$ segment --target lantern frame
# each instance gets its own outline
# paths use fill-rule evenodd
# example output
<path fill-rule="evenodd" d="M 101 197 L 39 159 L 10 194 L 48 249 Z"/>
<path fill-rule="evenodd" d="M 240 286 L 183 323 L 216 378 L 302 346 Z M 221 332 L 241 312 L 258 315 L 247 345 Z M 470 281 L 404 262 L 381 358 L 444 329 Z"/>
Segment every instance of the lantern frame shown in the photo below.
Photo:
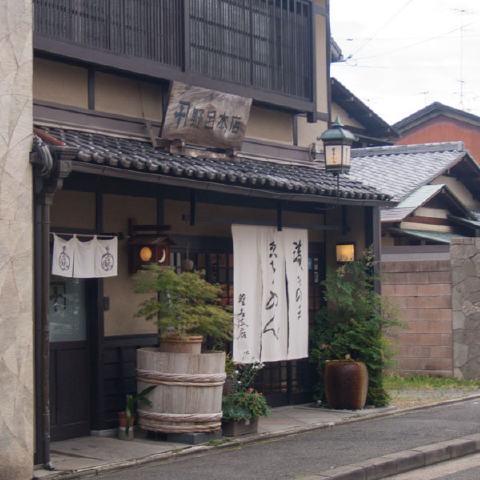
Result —
<path fill-rule="evenodd" d="M 353 142 L 357 140 L 357 137 L 347 129 L 344 126 L 338 117 L 331 125 L 330 128 L 323 132 L 319 139 L 323 142 L 324 148 L 325 170 L 336 175 L 349 173 L 351 165 L 351 147 Z"/>

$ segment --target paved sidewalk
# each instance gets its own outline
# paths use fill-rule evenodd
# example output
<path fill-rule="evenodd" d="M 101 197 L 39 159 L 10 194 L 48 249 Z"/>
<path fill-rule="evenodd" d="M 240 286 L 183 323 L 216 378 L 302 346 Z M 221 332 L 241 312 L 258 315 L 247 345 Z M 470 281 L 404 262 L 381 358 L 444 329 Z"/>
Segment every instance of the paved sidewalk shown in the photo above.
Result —
<path fill-rule="evenodd" d="M 35 470 L 36 478 L 52 479 L 75 478 L 123 468 L 142 465 L 150 462 L 201 453 L 213 448 L 240 445 L 267 439 L 279 438 L 295 434 L 334 426 L 369 418 L 377 418 L 399 414 L 403 412 L 393 407 L 382 409 L 367 409 L 359 411 L 338 411 L 318 408 L 313 405 L 302 405 L 276 408 L 269 417 L 261 419 L 258 434 L 234 439 L 218 440 L 206 445 L 195 446 L 151 440 L 137 433 L 137 439 L 132 442 L 122 441 L 115 438 L 95 437 L 84 437 L 51 444 L 52 462 L 57 471 Z M 474 395 L 469 398 L 479 397 Z"/>

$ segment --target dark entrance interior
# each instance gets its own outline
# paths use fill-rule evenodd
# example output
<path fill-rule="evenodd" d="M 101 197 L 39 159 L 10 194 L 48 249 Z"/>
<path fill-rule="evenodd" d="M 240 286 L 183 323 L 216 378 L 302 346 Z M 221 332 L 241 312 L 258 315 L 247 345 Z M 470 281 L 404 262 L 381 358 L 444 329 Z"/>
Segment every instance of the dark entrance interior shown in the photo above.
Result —
<path fill-rule="evenodd" d="M 50 337 L 50 395 L 51 417 L 51 439 L 56 441 L 90 434 L 90 371 L 89 324 L 92 317 L 91 305 L 92 291 L 94 287 L 95 281 L 89 280 L 51 276 L 50 286 L 49 313 Z"/>
<path fill-rule="evenodd" d="M 172 255 L 172 263 L 180 272 L 183 260 L 187 257 L 193 261 L 196 269 L 205 271 L 206 277 L 209 282 L 221 284 L 224 292 L 224 303 L 229 305 L 233 304 L 233 248 L 231 239 L 208 238 L 197 239 L 190 237 L 188 239 L 182 238 L 176 238 L 176 246 Z M 315 367 L 307 358 L 298 360 L 267 363 L 256 379 L 255 388 L 264 393 L 270 406 L 274 407 L 291 404 L 305 403 L 313 400 L 313 388 L 315 381 Z M 321 283 L 325 276 L 325 264 L 324 245 L 320 243 L 309 243 L 309 297 L 310 323 L 312 323 L 316 312 L 321 304 Z"/>

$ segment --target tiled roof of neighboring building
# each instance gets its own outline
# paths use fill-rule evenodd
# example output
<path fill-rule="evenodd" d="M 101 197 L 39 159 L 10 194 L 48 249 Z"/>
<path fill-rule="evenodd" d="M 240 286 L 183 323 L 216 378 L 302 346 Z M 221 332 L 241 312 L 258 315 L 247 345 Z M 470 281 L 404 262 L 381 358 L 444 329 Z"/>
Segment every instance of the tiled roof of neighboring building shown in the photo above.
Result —
<path fill-rule="evenodd" d="M 381 222 L 400 222 L 412 213 L 418 208 L 424 205 L 428 201 L 445 188 L 445 184 L 435 184 L 433 185 L 425 185 L 416 190 L 402 201 L 394 208 L 390 208 L 382 209 L 381 214 Z"/>
<path fill-rule="evenodd" d="M 433 102 L 433 103 L 417 111 L 394 124 L 393 127 L 401 133 L 403 133 L 421 122 L 438 115 L 443 115 L 453 117 L 474 125 L 480 126 L 480 116 L 475 115 L 468 112 L 445 105 L 439 102 Z"/>
<path fill-rule="evenodd" d="M 398 134 L 392 126 L 391 126 L 356 96 L 334 77 L 330 79 L 331 83 L 332 101 L 341 107 L 353 118 L 366 128 L 371 135 L 388 139 L 398 138 Z M 355 130 L 356 134 L 359 131 Z"/>
<path fill-rule="evenodd" d="M 67 146 L 77 149 L 74 161 L 103 165 L 116 168 L 148 172 L 159 175 L 181 177 L 190 179 L 293 194 L 305 194 L 335 197 L 337 193 L 337 180 L 330 174 L 326 173 L 321 164 L 290 164 L 249 157 L 231 158 L 206 158 L 200 155 L 196 157 L 169 153 L 154 147 L 148 141 L 64 128 L 41 126 L 37 132 L 38 136 L 44 132 L 48 136 L 61 141 Z M 349 199 L 387 202 L 390 197 L 371 185 L 364 184 L 360 181 L 341 175 L 339 186 L 339 197 Z"/>
<path fill-rule="evenodd" d="M 446 142 L 429 144 L 376 147 L 352 150 L 352 165 L 350 177 L 376 188 L 391 195 L 393 201 L 399 202 L 415 190 L 431 181 L 453 166 L 467 155 L 462 142 Z"/>
<path fill-rule="evenodd" d="M 382 222 L 400 222 L 412 213 L 418 208 L 424 205 L 438 193 L 446 187 L 441 182 L 434 185 L 425 185 L 416 190 L 402 201 L 394 208 L 383 208 L 381 212 L 381 218 Z"/>

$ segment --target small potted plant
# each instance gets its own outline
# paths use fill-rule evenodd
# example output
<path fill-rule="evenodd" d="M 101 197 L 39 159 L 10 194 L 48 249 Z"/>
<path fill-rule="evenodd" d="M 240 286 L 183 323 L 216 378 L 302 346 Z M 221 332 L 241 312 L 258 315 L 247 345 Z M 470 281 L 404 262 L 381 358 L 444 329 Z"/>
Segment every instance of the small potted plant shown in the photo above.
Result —
<path fill-rule="evenodd" d="M 137 405 L 142 404 L 151 405 L 151 402 L 147 395 L 156 388 L 155 384 L 144 389 L 137 394 L 130 394 L 126 395 L 126 403 L 125 410 L 118 413 L 119 424 L 118 435 L 119 439 L 126 440 L 133 440 L 134 436 L 135 413 L 136 411 Z"/>
<path fill-rule="evenodd" d="M 236 436 L 255 433 L 258 431 L 258 417 L 269 415 L 270 409 L 263 394 L 253 389 L 251 385 L 257 372 L 264 366 L 258 363 L 254 363 L 249 365 L 239 366 L 229 374 L 229 383 L 228 393 L 223 397 L 222 408 L 223 413 L 222 422 L 222 428 L 224 436 Z"/>

